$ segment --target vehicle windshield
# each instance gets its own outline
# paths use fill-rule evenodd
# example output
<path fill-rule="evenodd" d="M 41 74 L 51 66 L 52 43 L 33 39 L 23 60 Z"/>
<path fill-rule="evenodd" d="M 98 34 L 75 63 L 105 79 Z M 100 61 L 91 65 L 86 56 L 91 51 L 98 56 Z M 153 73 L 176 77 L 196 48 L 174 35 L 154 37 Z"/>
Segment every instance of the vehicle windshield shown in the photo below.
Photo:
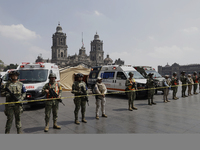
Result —
<path fill-rule="evenodd" d="M 159 73 L 154 70 L 146 70 L 147 75 L 150 73 L 154 73 L 153 78 L 162 78 L 162 77 Z"/>
<path fill-rule="evenodd" d="M 133 78 L 136 79 L 144 79 L 144 78 L 139 72 L 135 71 L 127 71 L 126 73 L 129 78 L 129 72 L 132 72 L 134 74 Z"/>
<path fill-rule="evenodd" d="M 18 70 L 20 74 L 19 77 L 19 81 L 24 82 L 22 83 L 26 83 L 41 82 L 45 82 L 47 79 L 48 74 L 48 70 L 47 69 L 43 70 L 45 69 L 39 70 L 39 69 L 37 70 Z"/>
<path fill-rule="evenodd" d="M 3 81 L 8 81 L 8 74 L 9 73 L 5 74 L 2 78 Z"/>

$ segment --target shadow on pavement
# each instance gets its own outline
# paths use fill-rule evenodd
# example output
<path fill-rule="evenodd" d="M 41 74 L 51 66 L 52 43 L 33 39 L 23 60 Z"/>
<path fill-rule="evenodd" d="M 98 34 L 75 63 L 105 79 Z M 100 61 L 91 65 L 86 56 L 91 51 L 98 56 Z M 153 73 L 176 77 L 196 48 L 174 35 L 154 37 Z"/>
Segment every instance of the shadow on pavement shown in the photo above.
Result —
<path fill-rule="evenodd" d="M 124 108 L 120 108 L 118 109 L 113 109 L 113 111 L 128 111 L 127 107 L 126 109 Z"/>
<path fill-rule="evenodd" d="M 58 125 L 65 125 L 74 124 L 74 121 L 61 121 L 59 122 L 58 120 Z"/>
<path fill-rule="evenodd" d="M 32 105 L 34 106 L 29 107 L 31 106 L 22 106 L 24 107 L 24 111 L 30 111 L 35 110 L 42 109 L 46 106 L 41 105 L 37 106 L 38 105 Z"/>
<path fill-rule="evenodd" d="M 46 126 L 41 126 L 43 127 L 37 127 L 27 128 L 23 129 L 23 132 L 28 133 L 36 132 L 39 131 L 43 131 L 45 127 Z"/>

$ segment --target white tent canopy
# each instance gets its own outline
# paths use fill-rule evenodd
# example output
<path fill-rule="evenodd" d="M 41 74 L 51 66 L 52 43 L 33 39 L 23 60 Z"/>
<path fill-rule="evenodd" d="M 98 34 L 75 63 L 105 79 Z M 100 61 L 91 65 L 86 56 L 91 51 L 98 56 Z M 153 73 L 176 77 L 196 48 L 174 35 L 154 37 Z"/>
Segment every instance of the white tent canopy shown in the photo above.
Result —
<path fill-rule="evenodd" d="M 60 79 L 61 87 L 62 85 L 63 89 L 68 90 L 72 90 L 72 85 L 74 81 L 74 74 L 81 73 L 84 75 L 89 75 L 91 69 L 90 68 L 86 68 L 81 65 L 79 65 L 75 67 L 72 67 L 64 69 L 60 69 Z"/>

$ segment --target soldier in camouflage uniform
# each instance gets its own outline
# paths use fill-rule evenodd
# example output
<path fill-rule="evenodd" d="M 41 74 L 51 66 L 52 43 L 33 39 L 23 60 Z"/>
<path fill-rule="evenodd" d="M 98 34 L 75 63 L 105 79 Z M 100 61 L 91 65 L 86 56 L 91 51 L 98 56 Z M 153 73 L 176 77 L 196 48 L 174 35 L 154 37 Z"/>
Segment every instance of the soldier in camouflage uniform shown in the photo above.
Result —
<path fill-rule="evenodd" d="M 153 78 L 153 73 L 150 73 L 148 74 L 149 78 L 148 76 L 146 85 L 148 89 L 148 105 L 152 105 L 152 104 L 156 105 L 157 104 L 153 102 L 153 98 L 155 91 L 154 87 L 155 89 L 155 84 Z M 150 100 L 151 98 L 151 102 Z"/>
<path fill-rule="evenodd" d="M 125 86 L 127 87 L 126 89 L 129 101 L 128 99 L 128 108 L 131 112 L 133 109 L 136 110 L 138 109 L 135 107 L 134 106 L 134 101 L 136 98 L 136 92 L 137 88 L 135 80 L 133 77 L 135 75 L 131 72 L 129 72 L 129 76 L 130 76 L 126 81 Z"/>
<path fill-rule="evenodd" d="M 17 80 L 19 75 L 19 72 L 15 71 L 12 71 L 9 74 L 10 79 L 11 77 L 11 81 L 9 81 L 5 84 L 4 84 L 2 89 L 1 91 L 1 95 L 6 97 L 6 102 L 14 102 L 17 100 L 14 100 L 6 89 L 7 88 L 11 91 L 18 100 L 21 101 L 25 98 L 26 94 L 26 90 L 22 82 L 20 82 Z M 7 120 L 5 130 L 5 134 L 9 134 L 12 124 L 13 119 L 13 115 L 15 115 L 15 122 L 17 130 L 17 133 L 20 134 L 21 132 L 21 120 L 20 122 L 21 113 L 23 112 L 22 103 L 14 103 L 12 104 L 7 104 L 6 103 L 4 112 L 7 117 Z"/>
<path fill-rule="evenodd" d="M 173 91 L 173 95 L 172 93 L 173 97 L 171 97 L 175 100 L 179 99 L 180 98 L 176 97 L 176 95 L 179 83 L 177 76 L 177 74 L 178 73 L 174 72 L 171 80 L 171 84 L 172 84 L 171 88 Z"/>
<path fill-rule="evenodd" d="M 87 123 L 87 120 L 85 120 L 86 103 L 86 101 L 84 97 L 83 96 L 82 97 L 83 93 L 82 89 L 84 89 L 84 91 L 87 91 L 87 87 L 85 82 L 81 80 L 83 80 L 83 75 L 80 73 L 76 75 L 78 81 L 75 81 L 72 86 L 72 93 L 76 96 L 81 96 L 79 97 L 75 97 L 74 100 L 75 108 L 74 112 L 75 118 L 75 124 L 79 125 L 81 123 L 78 120 L 78 113 L 80 109 L 81 106 L 82 122 Z"/>
<path fill-rule="evenodd" d="M 185 91 L 186 93 L 187 83 L 187 77 L 185 75 L 185 71 L 182 71 L 181 73 L 180 80 L 182 83 L 182 97 L 184 98 L 189 96 L 186 96 Z"/>
<path fill-rule="evenodd" d="M 198 76 L 199 88 L 199 93 L 200 91 L 200 71 Z"/>
<path fill-rule="evenodd" d="M 194 86 L 193 84 L 194 88 L 193 86 L 194 94 L 199 94 L 196 92 L 198 84 L 198 78 L 196 70 L 193 74 L 193 78 L 192 76 L 194 84 Z"/>
<path fill-rule="evenodd" d="M 57 120 L 58 116 L 57 114 L 59 106 L 59 101 L 55 99 L 53 100 L 46 100 L 45 103 L 45 127 L 44 132 L 48 132 L 49 128 L 49 123 L 51 111 L 52 109 L 53 119 L 53 128 L 56 129 L 61 129 L 61 127 L 57 125 Z M 56 77 L 57 76 L 53 73 L 52 72 L 49 76 L 49 83 L 46 83 L 43 88 L 42 90 L 43 94 L 46 94 L 46 98 L 52 98 L 49 92 L 50 89 L 52 88 L 59 97 L 57 98 L 61 98 L 62 88 L 60 84 L 60 83 L 55 81 Z"/>

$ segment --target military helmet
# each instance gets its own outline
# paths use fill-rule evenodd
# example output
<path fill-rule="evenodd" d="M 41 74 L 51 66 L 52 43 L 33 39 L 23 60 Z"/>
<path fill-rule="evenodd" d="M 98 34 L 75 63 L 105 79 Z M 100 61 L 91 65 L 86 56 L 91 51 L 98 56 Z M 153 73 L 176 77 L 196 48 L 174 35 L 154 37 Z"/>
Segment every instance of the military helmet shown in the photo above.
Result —
<path fill-rule="evenodd" d="M 185 73 L 185 71 L 182 71 L 181 74 Z"/>
<path fill-rule="evenodd" d="M 149 73 L 148 76 L 154 75 L 154 73 Z"/>
<path fill-rule="evenodd" d="M 49 79 L 52 77 L 56 78 L 56 74 L 54 73 L 50 73 L 49 75 Z"/>
<path fill-rule="evenodd" d="M 21 74 L 17 71 L 10 71 L 9 74 L 9 78 L 11 75 L 15 75 L 19 76 Z"/>
<path fill-rule="evenodd" d="M 173 75 L 177 75 L 177 72 L 174 72 Z"/>
<path fill-rule="evenodd" d="M 134 75 L 133 72 L 129 72 L 129 76 L 132 75 Z"/>
<path fill-rule="evenodd" d="M 83 77 L 83 74 L 79 73 L 75 76 L 77 77 L 80 78 L 78 77 Z"/>
<path fill-rule="evenodd" d="M 197 74 L 197 72 L 195 70 L 193 74 Z"/>

